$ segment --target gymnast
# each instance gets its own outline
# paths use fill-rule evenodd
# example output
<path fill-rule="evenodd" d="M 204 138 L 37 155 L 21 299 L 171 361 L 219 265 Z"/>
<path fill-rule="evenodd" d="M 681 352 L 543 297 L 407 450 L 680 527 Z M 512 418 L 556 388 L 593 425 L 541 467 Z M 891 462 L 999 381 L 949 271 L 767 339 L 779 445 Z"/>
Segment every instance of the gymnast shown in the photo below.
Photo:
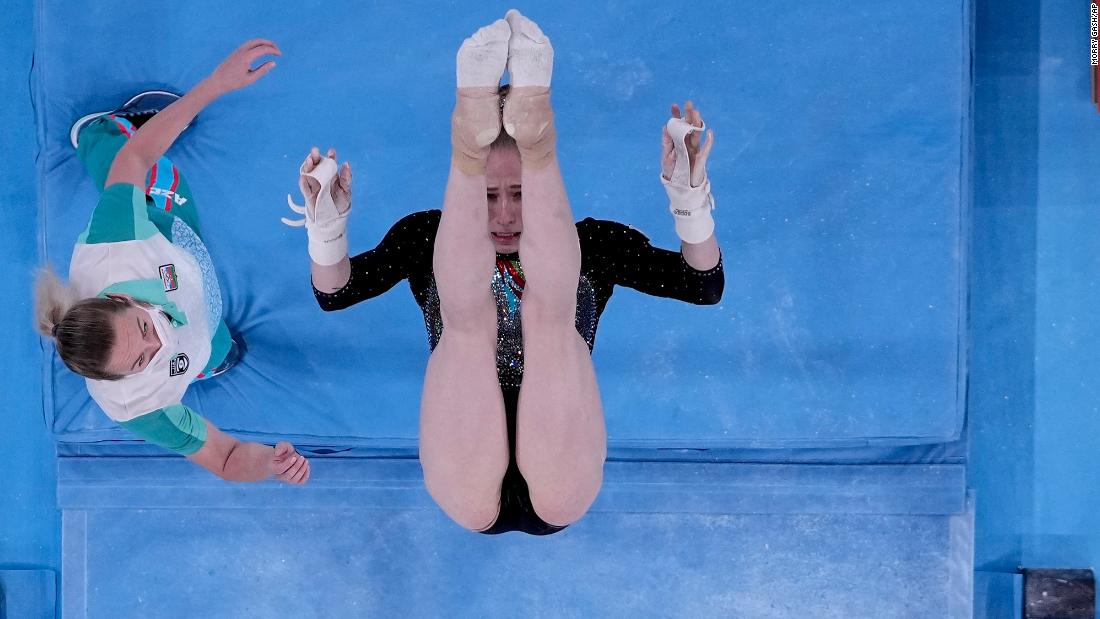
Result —
<path fill-rule="evenodd" d="M 227 481 L 258 481 L 274 476 L 285 483 L 304 484 L 310 476 L 309 462 L 284 441 L 273 447 L 239 441 L 222 432 L 180 401 L 190 383 L 223 374 L 239 359 L 241 351 L 222 320 L 222 298 L 209 253 L 200 237 L 197 210 L 188 184 L 164 153 L 204 107 L 223 95 L 256 82 L 276 65 L 271 59 L 252 70 L 252 63 L 266 55 L 281 55 L 278 46 L 260 38 L 244 43 L 185 96 L 157 90 L 140 93 L 112 112 L 89 113 L 74 124 L 69 138 L 101 194 L 87 227 L 77 240 L 70 266 L 68 288 L 48 267 L 41 270 L 36 283 L 36 327 L 42 335 L 52 340 L 61 359 L 70 370 L 85 377 L 89 393 L 108 416 L 139 437 L 182 455 Z"/>
<path fill-rule="evenodd" d="M 584 515 L 601 487 L 606 448 L 604 417 L 591 357 L 597 322 L 616 285 L 697 304 L 717 304 L 725 282 L 711 212 L 713 205 L 704 167 L 714 141 L 712 133 L 701 147 L 702 117 L 689 101 L 683 112 L 675 104 L 663 138 L 663 178 L 682 245 L 680 253 L 654 248 L 641 232 L 620 223 L 587 219 L 574 224 L 558 164 L 550 96 L 553 49 L 538 25 L 514 10 L 465 40 L 457 54 L 457 100 L 452 119 L 452 159 L 442 209 L 413 213 L 396 222 L 376 248 L 348 259 L 346 225 L 351 205 L 351 168 L 347 162 L 338 168 L 334 149 L 323 158 L 315 147 L 303 162 L 299 183 L 306 206 L 290 205 L 306 218 L 287 223 L 307 226 L 314 294 L 322 310 L 338 310 L 379 295 L 406 278 L 424 315 L 431 352 L 424 383 L 420 417 L 420 457 L 427 490 L 447 515 L 463 527 L 490 535 L 515 530 L 535 535 L 553 534 Z M 499 86 L 506 65 L 511 83 Z"/>

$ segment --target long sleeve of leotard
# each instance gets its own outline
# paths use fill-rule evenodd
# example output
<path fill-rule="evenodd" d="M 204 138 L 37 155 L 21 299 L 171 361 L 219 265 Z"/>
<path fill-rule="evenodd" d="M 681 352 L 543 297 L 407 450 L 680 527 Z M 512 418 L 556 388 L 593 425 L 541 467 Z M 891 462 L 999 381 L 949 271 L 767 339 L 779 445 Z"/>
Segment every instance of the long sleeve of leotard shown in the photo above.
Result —
<path fill-rule="evenodd" d="M 649 295 L 671 298 L 699 305 L 716 304 L 720 301 L 724 288 L 724 274 L 721 258 L 714 268 L 704 271 L 697 270 L 688 264 L 680 253 L 654 247 L 643 233 L 622 223 L 587 218 L 578 223 L 578 234 L 582 250 L 582 271 L 595 273 L 614 284 L 628 287 Z"/>
<path fill-rule="evenodd" d="M 413 213 L 395 223 L 375 248 L 350 258 L 351 272 L 348 282 L 341 289 L 331 293 L 325 293 L 313 288 L 314 295 L 322 310 L 331 311 L 343 309 L 361 301 L 381 295 L 412 274 L 430 266 L 436 229 L 439 221 L 440 210 Z"/>

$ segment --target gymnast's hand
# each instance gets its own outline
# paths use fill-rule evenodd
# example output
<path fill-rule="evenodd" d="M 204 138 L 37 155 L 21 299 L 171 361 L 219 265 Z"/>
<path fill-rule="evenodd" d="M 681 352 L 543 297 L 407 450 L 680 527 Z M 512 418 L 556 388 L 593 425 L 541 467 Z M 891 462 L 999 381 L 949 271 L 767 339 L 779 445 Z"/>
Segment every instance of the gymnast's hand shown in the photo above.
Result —
<path fill-rule="evenodd" d="M 714 131 L 706 128 L 707 138 L 706 143 L 701 145 L 701 132 L 693 131 L 686 137 L 685 142 L 690 165 L 690 179 L 691 186 L 696 187 L 700 186 L 706 178 L 706 163 L 712 149 L 714 140 Z M 664 179 L 671 180 L 677 157 L 676 149 L 666 126 L 662 130 L 662 175 Z M 671 107 L 672 118 L 682 119 L 693 126 L 703 128 L 704 124 L 700 113 L 694 106 L 693 101 L 686 101 L 683 117 L 678 105 L 673 103 Z"/>
<path fill-rule="evenodd" d="M 211 74 L 206 80 L 219 95 L 249 86 L 271 70 L 276 64 L 274 60 L 269 60 L 252 70 L 252 64 L 265 55 L 281 56 L 281 52 L 274 42 L 264 39 L 253 39 L 240 46 L 225 59 Z"/>
<path fill-rule="evenodd" d="M 270 469 L 272 474 L 279 480 L 289 484 L 301 485 L 308 481 L 310 474 L 310 466 L 308 460 L 303 456 L 297 453 L 291 444 L 285 441 L 275 444 Z"/>
<path fill-rule="evenodd" d="M 320 184 L 318 180 L 309 175 L 322 160 L 318 147 L 313 147 L 300 168 L 299 187 L 307 202 L 307 207 L 315 209 L 317 199 L 320 189 Z M 346 215 L 351 206 L 352 176 L 350 162 L 345 162 L 340 168 L 338 176 L 331 186 L 331 196 L 339 214 Z M 326 158 L 336 160 L 337 156 L 335 149 L 329 148 Z"/>
<path fill-rule="evenodd" d="M 706 163 L 712 149 L 714 140 L 713 131 L 707 130 L 700 114 L 692 102 L 688 100 L 682 117 L 679 106 L 674 103 L 671 107 L 671 117 L 665 124 L 662 134 L 662 170 L 661 181 L 669 198 L 669 209 L 674 218 L 677 234 L 685 244 L 704 246 L 699 250 L 706 255 L 695 255 L 689 260 L 689 253 L 696 254 L 695 249 L 683 254 L 690 265 L 718 263 L 717 243 L 713 240 L 714 222 L 711 213 L 715 205 L 710 182 L 707 176 Z M 707 141 L 701 144 L 701 134 L 708 133 Z"/>
<path fill-rule="evenodd" d="M 330 148 L 326 156 L 322 157 L 317 147 L 313 147 L 301 165 L 298 183 L 305 200 L 305 205 L 297 205 L 288 193 L 287 200 L 289 209 L 305 217 L 297 220 L 282 218 L 283 223 L 292 226 L 305 226 L 307 230 L 309 256 L 314 264 L 323 267 L 342 263 L 347 258 L 347 221 L 351 208 L 351 166 L 346 161 L 341 168 L 337 167 L 335 150 Z"/>

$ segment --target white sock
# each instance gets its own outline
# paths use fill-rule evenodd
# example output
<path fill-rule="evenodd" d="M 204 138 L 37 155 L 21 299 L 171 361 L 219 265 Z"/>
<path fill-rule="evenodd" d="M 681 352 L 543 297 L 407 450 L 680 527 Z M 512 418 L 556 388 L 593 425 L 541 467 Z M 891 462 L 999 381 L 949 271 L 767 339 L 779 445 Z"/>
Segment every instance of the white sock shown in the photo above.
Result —
<path fill-rule="evenodd" d="M 511 27 L 511 37 L 508 43 L 508 59 L 507 64 L 510 75 L 509 83 L 513 87 L 533 86 L 550 87 L 553 68 L 553 48 L 548 38 L 536 24 L 514 8 L 506 13 L 506 19 Z"/>
<path fill-rule="evenodd" d="M 501 19 L 481 28 L 471 36 L 464 40 L 457 54 L 456 64 L 457 88 L 478 87 L 489 87 L 496 88 L 499 84 L 508 61 L 508 43 L 511 33 L 510 25 L 505 20 Z"/>

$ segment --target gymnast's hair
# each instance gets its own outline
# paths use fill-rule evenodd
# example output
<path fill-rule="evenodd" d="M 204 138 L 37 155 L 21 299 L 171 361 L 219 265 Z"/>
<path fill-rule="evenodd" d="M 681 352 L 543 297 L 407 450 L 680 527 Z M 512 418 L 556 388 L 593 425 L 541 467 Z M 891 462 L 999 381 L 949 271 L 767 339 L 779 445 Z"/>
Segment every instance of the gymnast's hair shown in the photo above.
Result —
<path fill-rule="evenodd" d="M 48 266 L 38 270 L 35 285 L 35 318 L 37 331 L 43 336 L 53 339 L 59 356 L 68 368 L 79 375 L 98 380 L 119 380 L 122 376 L 107 371 L 110 351 L 115 341 L 112 317 L 125 310 L 128 304 L 109 298 L 90 298 L 78 300 L 74 292 L 63 284 Z"/>

